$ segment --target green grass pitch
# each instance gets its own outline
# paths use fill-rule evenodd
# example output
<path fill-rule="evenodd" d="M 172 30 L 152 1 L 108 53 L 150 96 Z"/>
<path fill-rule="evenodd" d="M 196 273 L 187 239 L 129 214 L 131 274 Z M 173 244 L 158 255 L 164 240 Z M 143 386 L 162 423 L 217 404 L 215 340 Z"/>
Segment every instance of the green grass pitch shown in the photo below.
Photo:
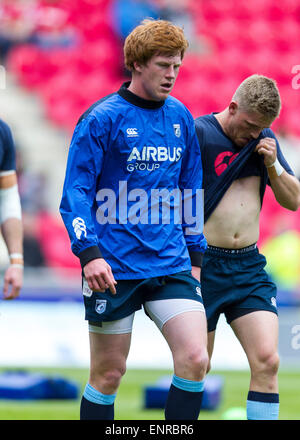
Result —
<path fill-rule="evenodd" d="M 172 372 L 163 370 L 140 370 L 128 369 L 120 387 L 115 405 L 115 420 L 164 420 L 163 410 L 150 410 L 144 408 L 144 386 L 154 384 L 158 378 Z M 81 395 L 77 400 L 48 401 L 40 400 L 23 401 L 0 399 L 0 420 L 78 420 Z M 249 371 L 213 371 L 209 374 L 219 374 L 223 376 L 224 382 L 222 401 L 216 411 L 202 411 L 199 420 L 221 420 L 223 412 L 232 407 L 245 407 L 249 380 Z M 279 375 L 280 397 L 280 420 L 300 420 L 299 390 L 300 386 L 300 371 L 281 371 Z M 29 370 L 52 375 L 59 375 L 76 381 L 79 385 L 81 392 L 84 388 L 88 377 L 88 369 L 64 369 L 60 368 L 52 369 L 40 368 Z"/>

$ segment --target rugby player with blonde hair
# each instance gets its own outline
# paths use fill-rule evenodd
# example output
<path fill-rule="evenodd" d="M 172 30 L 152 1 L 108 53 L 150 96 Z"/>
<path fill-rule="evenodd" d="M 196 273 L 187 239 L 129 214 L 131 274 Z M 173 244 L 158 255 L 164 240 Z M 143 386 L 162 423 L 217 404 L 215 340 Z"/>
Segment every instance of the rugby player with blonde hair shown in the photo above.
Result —
<path fill-rule="evenodd" d="M 278 376 L 279 358 L 277 349 L 278 337 L 278 320 L 276 302 L 276 287 L 265 270 L 266 258 L 260 254 L 256 244 L 259 238 L 259 220 L 266 184 L 270 186 L 278 203 L 285 208 L 294 211 L 298 209 L 300 204 L 300 184 L 284 157 L 275 135 L 270 127 L 279 114 L 281 106 L 280 94 L 275 81 L 262 75 L 255 74 L 245 79 L 236 90 L 228 106 L 221 112 L 203 116 L 196 119 L 196 130 L 200 144 L 203 164 L 203 181 L 205 205 L 205 220 L 204 231 L 208 246 L 204 258 L 201 275 L 202 293 L 208 321 L 208 353 L 212 358 L 216 326 L 221 313 L 223 313 L 247 355 L 251 371 L 251 377 L 247 403 L 247 419 L 277 419 L 279 412 Z"/>

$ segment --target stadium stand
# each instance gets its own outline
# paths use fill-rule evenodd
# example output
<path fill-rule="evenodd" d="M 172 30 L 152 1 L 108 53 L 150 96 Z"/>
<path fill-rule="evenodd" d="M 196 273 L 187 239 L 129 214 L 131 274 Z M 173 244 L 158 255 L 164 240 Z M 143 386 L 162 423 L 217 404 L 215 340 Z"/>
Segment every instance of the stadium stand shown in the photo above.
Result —
<path fill-rule="evenodd" d="M 223 107 L 234 86 L 238 85 L 246 76 L 256 72 L 271 76 L 278 82 L 284 104 L 281 116 L 276 123 L 276 128 L 282 124 L 290 131 L 300 136 L 300 127 L 298 123 L 300 108 L 300 94 L 290 87 L 292 79 L 291 68 L 299 63 L 300 9 L 299 3 L 294 0 L 286 0 L 277 5 L 268 0 L 248 2 L 244 0 L 238 2 L 218 0 L 193 2 L 189 0 L 184 3 L 194 18 L 196 32 L 212 42 L 213 51 L 204 55 L 189 53 L 186 58 L 174 92 L 190 107 L 195 115 Z M 81 0 L 74 2 L 67 0 L 52 2 L 51 15 L 46 0 L 40 0 L 37 7 L 40 11 L 35 28 L 32 32 L 36 36 L 34 42 L 18 45 L 11 49 L 7 62 L 9 70 L 14 74 L 22 86 L 34 91 L 42 97 L 45 109 L 45 115 L 58 125 L 72 131 L 76 119 L 85 108 L 98 97 L 115 89 L 123 79 L 121 45 L 120 39 L 111 20 L 110 10 L 111 0 Z M 61 31 L 65 28 L 74 37 L 66 46 L 59 44 L 44 48 L 37 37 L 43 29 L 44 38 L 46 34 Z M 208 97 L 203 91 L 209 91 Z M 58 23 L 54 20 L 59 16 Z"/>
<path fill-rule="evenodd" d="M 116 90 L 126 78 L 122 65 L 122 42 L 111 15 L 112 0 L 30 0 L 25 11 L 17 0 L 12 8 L 12 2 L 3 0 L 0 10 L 0 23 L 6 18 L 16 29 L 18 24 L 23 23 L 22 37 L 12 43 L 4 58 L 8 73 L 13 78 L 17 87 L 36 98 L 41 106 L 43 117 L 57 129 L 65 133 L 68 140 L 81 113 L 99 98 Z M 300 4 L 298 0 L 285 0 L 280 2 L 253 0 L 209 0 L 185 0 L 184 6 L 193 19 L 193 31 L 210 42 L 211 50 L 202 54 L 191 50 L 187 53 L 173 93 L 177 97 L 188 106 L 194 116 L 222 110 L 230 99 L 233 91 L 246 76 L 257 73 L 272 77 L 277 81 L 281 94 L 283 106 L 280 116 L 273 126 L 276 132 L 283 131 L 293 136 L 297 140 L 300 136 L 300 78 L 296 77 L 300 69 Z M 300 213 L 287 213 L 276 204 L 272 194 L 267 190 L 261 221 L 261 235 L 260 244 L 264 245 L 274 235 L 292 227 L 299 235 Z M 53 237 L 64 239 L 65 247 L 69 246 L 67 237 L 59 231 L 59 224 L 46 215 L 41 223 Z M 54 246 L 44 251 L 51 261 L 50 265 L 59 265 L 66 261 L 72 266 L 72 258 L 53 251 Z M 293 166 L 299 171 L 300 140 L 294 143 Z M 55 154 L 63 164 L 66 151 L 60 154 L 55 147 Z M 55 192 L 61 180 L 52 177 L 53 187 Z M 32 156 L 35 164 L 38 148 L 31 145 L 35 152 Z M 152 3 L 159 9 L 160 0 L 156 0 Z M 53 204 L 49 209 L 54 212 Z M 23 24 L 29 21 L 31 26 Z M 294 163 L 298 156 L 298 165 Z"/>

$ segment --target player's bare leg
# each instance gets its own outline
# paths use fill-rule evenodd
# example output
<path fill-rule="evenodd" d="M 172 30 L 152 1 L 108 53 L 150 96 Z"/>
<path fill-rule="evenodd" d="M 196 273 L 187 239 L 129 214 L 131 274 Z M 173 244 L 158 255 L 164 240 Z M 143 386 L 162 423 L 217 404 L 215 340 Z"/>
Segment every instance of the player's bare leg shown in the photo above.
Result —
<path fill-rule="evenodd" d="M 189 312 L 183 313 L 172 318 L 164 325 L 162 332 L 171 350 L 174 362 L 174 370 L 175 374 L 186 379 L 202 381 L 206 371 L 208 359 L 207 350 L 207 341 L 206 318 L 204 312 L 196 312 Z"/>
<path fill-rule="evenodd" d="M 211 332 L 208 332 L 207 335 L 207 345 L 208 359 L 209 359 L 206 372 L 207 374 L 211 369 L 211 359 L 213 354 L 215 341 L 215 337 L 216 333 L 215 330 Z"/>
<path fill-rule="evenodd" d="M 126 369 L 126 362 L 129 351 L 131 339 L 131 333 L 121 334 L 101 334 L 90 332 L 90 373 L 89 382 L 85 389 L 81 404 L 81 419 L 114 419 L 114 402 L 119 385 L 122 377 L 125 373 Z"/>
<path fill-rule="evenodd" d="M 112 394 L 116 392 L 119 386 L 122 377 L 125 373 L 126 369 L 126 362 L 129 351 L 131 339 L 131 333 L 121 334 L 99 334 L 91 332 L 89 333 L 91 357 L 90 362 L 90 374 L 89 383 L 95 388 L 105 394 Z"/>
<path fill-rule="evenodd" d="M 263 418 L 276 417 L 276 411 L 278 416 L 279 399 L 278 392 L 278 379 L 277 375 L 279 366 L 279 358 L 277 349 L 278 341 L 278 318 L 276 314 L 268 311 L 256 311 L 238 318 L 231 322 L 231 326 L 242 346 L 247 356 L 251 371 L 251 378 L 247 405 L 249 406 L 249 394 L 250 396 L 250 407 L 255 401 L 256 409 L 253 413 L 253 418 Z M 271 408 L 268 414 L 267 407 Z"/>
<path fill-rule="evenodd" d="M 231 325 L 243 348 L 247 356 L 251 371 L 250 390 L 265 392 L 278 392 L 277 373 L 279 365 L 279 359 L 277 351 L 278 335 L 278 319 L 276 314 L 266 311 L 258 311 L 243 316 L 234 320 Z"/>
<path fill-rule="evenodd" d="M 207 368 L 207 373 L 210 371 L 211 367 L 211 361 L 213 353 L 215 337 L 215 331 L 210 331 L 212 332 L 208 332 L 207 339 L 207 349 L 209 358 L 209 362 Z"/>
<path fill-rule="evenodd" d="M 198 311 L 196 312 L 186 312 L 176 316 L 167 321 L 162 330 L 162 332 L 171 350 L 174 364 L 174 374 L 172 383 L 168 397 L 165 411 L 166 419 L 197 419 L 200 411 L 205 376 L 208 362 L 207 345 L 207 336 L 206 317 L 203 312 Z"/>

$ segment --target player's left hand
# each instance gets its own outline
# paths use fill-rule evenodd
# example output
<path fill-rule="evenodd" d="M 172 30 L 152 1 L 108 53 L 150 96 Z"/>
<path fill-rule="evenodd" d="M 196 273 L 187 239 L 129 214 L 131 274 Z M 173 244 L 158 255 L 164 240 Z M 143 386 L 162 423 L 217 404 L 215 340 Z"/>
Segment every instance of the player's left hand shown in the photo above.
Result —
<path fill-rule="evenodd" d="M 276 142 L 274 138 L 270 138 L 266 137 L 266 138 L 261 139 L 257 145 L 254 151 L 258 153 L 259 154 L 264 156 L 264 163 L 266 167 L 268 167 L 272 165 L 276 160 L 277 156 L 277 151 Z"/>
<path fill-rule="evenodd" d="M 4 299 L 9 300 L 18 297 L 23 283 L 23 269 L 18 267 L 10 266 L 9 266 L 5 273 L 4 280 L 4 287 L 3 289 Z"/>

